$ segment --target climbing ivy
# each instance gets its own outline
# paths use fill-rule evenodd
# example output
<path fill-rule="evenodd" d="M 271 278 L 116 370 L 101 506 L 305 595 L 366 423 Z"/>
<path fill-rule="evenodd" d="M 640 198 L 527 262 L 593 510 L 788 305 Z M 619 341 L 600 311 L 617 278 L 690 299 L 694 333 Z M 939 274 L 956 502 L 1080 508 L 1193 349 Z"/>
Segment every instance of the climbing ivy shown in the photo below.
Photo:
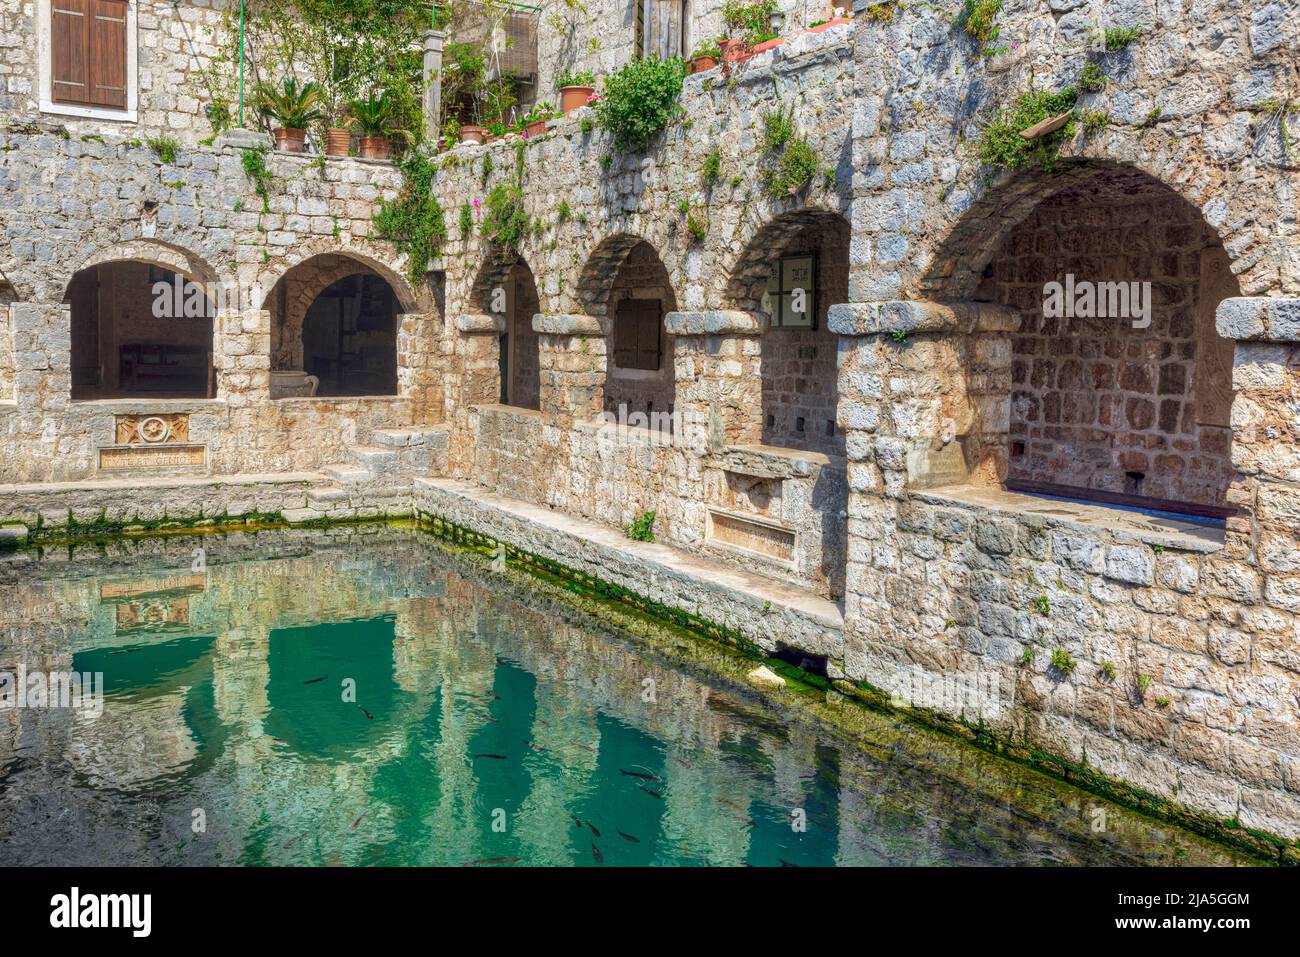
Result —
<path fill-rule="evenodd" d="M 402 188 L 394 200 L 384 202 L 373 218 L 376 236 L 394 243 L 409 259 L 408 277 L 413 284 L 421 282 L 428 271 L 431 260 L 439 254 L 447 238 L 447 230 L 443 207 L 433 192 L 432 183 L 436 167 L 434 161 L 417 151 L 411 151 L 400 164 L 403 180 Z"/>

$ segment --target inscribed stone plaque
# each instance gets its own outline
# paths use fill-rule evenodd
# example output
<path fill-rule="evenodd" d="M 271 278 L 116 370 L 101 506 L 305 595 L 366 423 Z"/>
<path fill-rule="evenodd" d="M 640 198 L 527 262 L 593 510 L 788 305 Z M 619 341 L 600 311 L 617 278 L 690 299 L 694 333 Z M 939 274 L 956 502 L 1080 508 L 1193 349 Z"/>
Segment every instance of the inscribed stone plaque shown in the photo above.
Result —
<path fill-rule="evenodd" d="M 130 447 L 107 447 L 99 449 L 99 470 L 104 471 L 115 471 L 158 468 L 169 468 L 203 466 L 206 460 L 206 445 L 155 445 Z"/>
<path fill-rule="evenodd" d="M 786 562 L 792 561 L 795 542 L 794 532 L 765 523 L 749 520 L 739 516 L 715 511 L 710 511 L 710 539 Z"/>

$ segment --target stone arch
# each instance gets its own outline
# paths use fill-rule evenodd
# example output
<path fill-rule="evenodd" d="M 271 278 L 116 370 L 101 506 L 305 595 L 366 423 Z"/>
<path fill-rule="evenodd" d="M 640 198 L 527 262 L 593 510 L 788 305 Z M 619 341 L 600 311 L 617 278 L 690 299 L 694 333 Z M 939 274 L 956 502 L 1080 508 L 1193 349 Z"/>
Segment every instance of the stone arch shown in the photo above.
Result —
<path fill-rule="evenodd" d="M 504 317 L 504 329 L 499 336 L 500 388 L 500 404 L 536 410 L 540 408 L 540 337 L 533 328 L 533 316 L 543 311 L 535 275 L 525 256 L 512 257 L 488 256 L 480 267 L 471 291 L 471 308 L 474 313 L 495 315 Z"/>
<path fill-rule="evenodd" d="M 281 273 L 260 304 L 270 318 L 273 398 L 302 394 L 303 373 L 317 377 L 317 395 L 396 395 L 397 387 L 399 314 L 412 311 L 416 305 L 410 288 L 387 267 L 376 268 L 368 258 L 347 251 L 333 250 L 301 258 Z"/>
<path fill-rule="evenodd" d="M 726 278 L 725 297 L 738 308 L 761 316 L 762 435 L 764 444 L 842 456 L 845 446 L 836 424 L 838 397 L 838 337 L 827 329 L 828 307 L 848 299 L 850 224 L 842 214 L 827 209 L 805 208 L 786 211 L 762 223 L 735 258 Z"/>
<path fill-rule="evenodd" d="M 1169 510 L 1211 515 L 1226 507 L 1227 491 L 1237 477 L 1230 458 L 1233 343 L 1218 336 L 1213 318 L 1219 301 L 1242 293 L 1220 235 L 1182 194 L 1150 174 L 1127 164 L 1088 162 L 1049 180 L 1030 172 L 1001 188 L 1002 209 L 977 208 L 948 237 L 931 274 L 937 298 L 998 303 L 1019 315 L 1019 329 L 1009 337 L 1009 370 L 991 375 L 989 369 L 969 370 L 984 388 L 1007 388 L 1009 407 L 1006 474 L 1009 487 L 1033 490 L 1056 487 L 1073 497 L 1158 503 Z"/>
<path fill-rule="evenodd" d="M 579 295 L 586 313 L 600 317 L 607 336 L 606 380 L 604 394 L 604 410 L 614 413 L 672 414 L 675 403 L 673 343 L 665 328 L 664 315 L 677 309 L 677 296 L 667 269 L 654 245 L 636 235 L 622 233 L 604 239 L 588 258 L 580 278 Z"/>
<path fill-rule="evenodd" d="M 1214 191 L 1199 181 L 1194 189 L 1159 170 L 1126 158 L 1081 157 L 1062 160 L 1051 174 L 1033 166 L 1005 173 L 985 186 L 981 184 L 988 171 L 983 167 L 971 167 L 963 190 L 977 195 L 944 227 L 932 231 L 930 260 L 917 280 L 917 297 L 947 302 L 967 300 L 979 283 L 987 261 L 1012 232 L 1041 202 L 1069 188 L 1085 188 L 1090 181 L 1113 182 L 1115 177 L 1126 178 L 1135 183 L 1157 182 L 1201 213 L 1201 195 L 1213 195 Z M 1245 262 L 1234 265 L 1234 272 L 1245 270 Z M 1220 238 L 1225 244 L 1231 237 L 1223 234 Z"/>
<path fill-rule="evenodd" d="M 93 252 L 74 270 L 74 274 L 95 266 L 116 262 L 133 261 L 163 268 L 198 283 L 215 284 L 219 282 L 219 276 L 216 270 L 202 257 L 189 248 L 156 238 L 136 238 L 115 243 L 102 247 Z"/>
<path fill-rule="evenodd" d="M 255 288 L 263 293 L 263 309 L 269 308 L 272 291 L 291 272 L 321 256 L 330 256 L 351 260 L 381 277 L 393 289 L 402 312 L 415 312 L 428 311 L 430 297 L 426 289 L 414 289 L 402 270 L 400 264 L 385 256 L 382 248 L 370 243 L 339 246 L 334 240 L 307 242 L 278 263 L 267 267 L 259 273 Z"/>
<path fill-rule="evenodd" d="M 137 396 L 196 398 L 213 398 L 216 388 L 216 320 L 230 304 L 214 269 L 192 250 L 156 239 L 135 239 L 101 247 L 83 260 L 67 282 L 62 300 L 69 305 L 70 330 L 71 397 L 75 400 Z"/>

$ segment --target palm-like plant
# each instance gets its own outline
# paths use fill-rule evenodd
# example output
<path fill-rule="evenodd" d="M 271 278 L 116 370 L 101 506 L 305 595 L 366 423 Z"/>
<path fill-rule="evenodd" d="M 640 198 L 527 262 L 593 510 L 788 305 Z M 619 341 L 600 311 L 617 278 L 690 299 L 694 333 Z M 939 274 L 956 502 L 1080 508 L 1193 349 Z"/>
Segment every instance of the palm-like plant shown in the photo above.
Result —
<path fill-rule="evenodd" d="M 366 98 L 353 100 L 349 103 L 349 112 L 354 128 L 362 137 L 398 137 L 410 144 L 415 143 L 415 136 L 411 131 L 400 126 L 399 107 L 396 99 L 389 90 L 378 92 L 372 90 Z"/>
<path fill-rule="evenodd" d="M 282 128 L 299 130 L 306 129 L 314 122 L 322 118 L 322 90 L 317 82 L 300 83 L 295 77 L 285 77 L 280 88 L 270 83 L 259 84 L 256 93 L 256 105 L 261 114 L 279 124 Z"/>

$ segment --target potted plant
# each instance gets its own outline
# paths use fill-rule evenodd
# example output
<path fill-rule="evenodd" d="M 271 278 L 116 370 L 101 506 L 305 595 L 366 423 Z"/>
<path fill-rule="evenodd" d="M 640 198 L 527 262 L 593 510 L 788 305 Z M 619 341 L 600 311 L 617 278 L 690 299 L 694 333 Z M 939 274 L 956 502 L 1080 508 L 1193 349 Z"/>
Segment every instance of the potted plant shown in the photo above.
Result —
<path fill-rule="evenodd" d="M 267 83 L 260 84 L 256 91 L 256 106 L 261 115 L 275 124 L 274 135 L 277 148 L 288 152 L 299 153 L 303 151 L 307 128 L 321 118 L 319 85 L 313 82 L 301 84 L 295 77 L 285 77 L 280 87 Z"/>
<path fill-rule="evenodd" d="M 461 141 L 461 125 L 458 118 L 454 116 L 449 116 L 444 123 L 441 137 L 439 142 L 440 146 L 440 151 L 454 148 Z"/>
<path fill-rule="evenodd" d="M 473 124 L 465 124 L 461 126 L 461 143 L 476 144 L 484 144 L 486 131 L 484 126 Z"/>
<path fill-rule="evenodd" d="M 724 23 L 734 41 L 723 52 L 724 60 L 736 65 L 753 55 L 753 47 L 774 38 L 772 30 L 772 15 L 777 9 L 776 0 L 727 0 L 723 8 Z"/>
<path fill-rule="evenodd" d="M 565 114 L 587 105 L 588 100 L 595 91 L 595 76 L 591 70 L 563 71 L 556 80 L 556 84 L 561 96 L 561 110 Z"/>
<path fill-rule="evenodd" d="M 385 160 L 390 157 L 393 138 L 402 138 L 410 145 L 415 139 L 411 131 L 400 126 L 401 119 L 398 113 L 396 100 L 391 91 L 376 92 L 372 90 L 366 98 L 350 101 L 349 110 L 353 125 L 360 137 L 360 154 L 364 159 Z"/>
<path fill-rule="evenodd" d="M 760 34 L 755 38 L 755 42 L 749 49 L 750 55 L 756 55 L 783 44 L 784 40 L 778 35 L 771 33 Z"/>
<path fill-rule="evenodd" d="M 491 143 L 499 141 L 506 136 L 510 129 L 504 122 L 498 120 L 487 124 L 485 129 L 486 135 L 486 142 Z"/>
<path fill-rule="evenodd" d="M 525 136 L 530 137 L 539 136 L 545 133 L 546 125 L 549 120 L 558 116 L 552 105 L 546 102 L 542 102 L 535 105 L 533 109 L 521 121 Z"/>
<path fill-rule="evenodd" d="M 709 41 L 695 50 L 690 59 L 692 74 L 706 71 L 715 68 L 721 59 L 721 52 L 717 42 Z"/>

